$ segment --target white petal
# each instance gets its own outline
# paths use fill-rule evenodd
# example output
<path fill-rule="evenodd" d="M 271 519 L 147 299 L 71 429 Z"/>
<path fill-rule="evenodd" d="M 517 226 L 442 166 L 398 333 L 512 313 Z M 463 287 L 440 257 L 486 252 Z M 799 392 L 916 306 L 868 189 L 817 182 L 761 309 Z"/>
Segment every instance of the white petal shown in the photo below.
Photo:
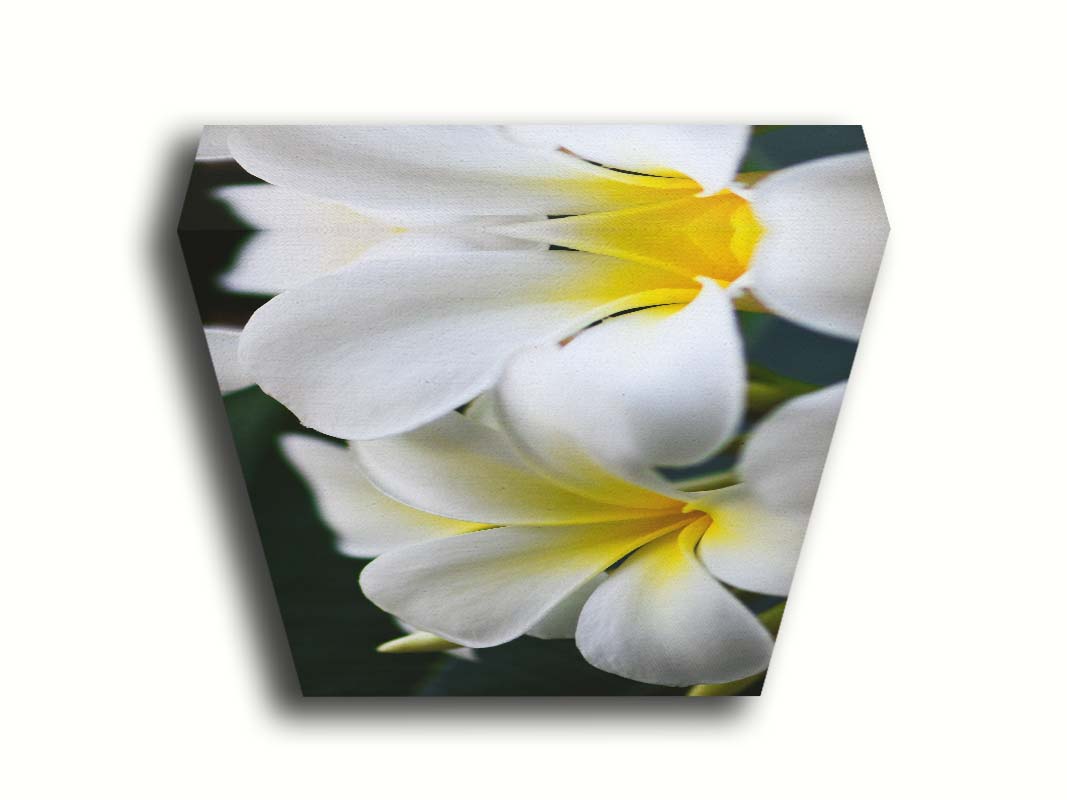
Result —
<path fill-rule="evenodd" d="M 700 294 L 686 306 L 661 306 L 616 317 L 581 333 L 563 348 L 549 343 L 522 353 L 510 362 L 498 386 L 500 418 L 507 431 L 530 458 L 554 475 L 590 492 L 605 482 L 590 462 L 627 480 L 669 494 L 669 483 L 655 476 L 650 467 L 687 465 L 706 459 L 734 434 L 744 414 L 745 370 L 741 340 L 729 301 L 718 285 L 706 280 Z"/>
<path fill-rule="evenodd" d="M 808 520 L 806 512 L 778 512 L 763 504 L 742 485 L 704 493 L 694 506 L 706 510 L 713 522 L 701 539 L 697 551 L 704 565 L 715 577 L 741 589 L 765 594 L 785 596 L 789 590 Z"/>
<path fill-rule="evenodd" d="M 535 473 L 522 462 L 503 434 L 455 412 L 450 412 L 441 418 L 406 434 L 351 444 L 366 475 L 383 492 L 399 501 L 427 512 L 460 519 L 469 519 L 491 524 L 555 524 L 625 519 L 648 515 L 639 510 L 601 503 L 573 493 Z"/>
<path fill-rule="evenodd" d="M 343 446 L 303 435 L 286 435 L 281 438 L 282 451 L 308 483 L 322 518 L 338 537 L 338 549 L 347 556 L 369 558 L 400 546 L 454 535 L 478 529 L 479 525 L 430 515 L 397 502 L 378 491 L 361 472 L 351 453 Z"/>
<path fill-rule="evenodd" d="M 221 391 L 227 394 L 254 385 L 254 381 L 243 370 L 238 359 L 238 347 L 241 330 L 213 327 L 207 327 L 204 332 L 210 355 Z"/>
<path fill-rule="evenodd" d="M 219 284 L 230 292 L 272 296 L 348 265 L 359 255 L 350 248 L 352 242 L 342 237 L 333 237 L 290 230 L 255 232 L 241 246 L 232 268 L 220 277 Z"/>
<path fill-rule="evenodd" d="M 457 221 L 446 224 L 405 229 L 377 243 L 362 255 L 363 259 L 380 259 L 425 258 L 432 255 L 457 254 L 484 251 L 498 252 L 503 251 L 545 251 L 549 246 L 540 242 L 519 239 L 486 229 L 485 225 L 492 224 L 497 220 L 515 218 L 486 216 L 487 223 L 473 226 L 463 221 Z"/>
<path fill-rule="evenodd" d="M 358 259 L 416 257 L 481 250 L 545 250 L 545 245 L 498 234 L 489 230 L 489 226 L 527 222 L 538 218 L 506 216 L 462 219 L 450 224 L 404 228 L 355 212 L 345 204 L 316 198 L 268 184 L 229 186 L 214 193 L 252 228 L 258 231 L 241 247 L 234 267 L 222 277 L 221 284 L 231 291 L 273 295 L 349 265 Z"/>
<path fill-rule="evenodd" d="M 826 334 L 858 339 L 876 279 L 889 229 L 869 154 L 864 152 L 819 159 L 779 171 L 757 184 L 751 193 L 753 208 L 764 229 L 749 266 L 749 283 L 760 302 L 775 312 L 791 320 Z"/>
<path fill-rule="evenodd" d="M 669 535 L 650 543 L 628 558 L 589 599 L 580 614 L 576 640 L 582 655 L 595 667 L 634 680 L 662 685 L 685 686 L 703 683 L 723 683 L 756 674 L 766 668 L 774 642 L 770 635 L 751 612 L 703 568 L 689 548 L 683 549 L 687 537 Z"/>
<path fill-rule="evenodd" d="M 359 578 L 365 595 L 386 611 L 400 617 L 416 627 L 470 647 L 489 647 L 508 641 L 528 631 L 574 591 L 629 552 L 658 534 L 655 521 L 638 521 L 551 527 L 512 527 L 487 530 L 390 551 L 367 566 Z"/>
<path fill-rule="evenodd" d="M 762 420 L 751 433 L 740 455 L 737 470 L 748 488 L 766 505 L 776 510 L 788 513 L 809 514 L 814 501 L 845 391 L 845 384 L 841 383 L 788 401 Z"/>
<path fill-rule="evenodd" d="M 392 228 L 378 220 L 359 214 L 344 204 L 322 199 L 268 184 L 229 185 L 215 190 L 214 195 L 228 204 L 234 213 L 255 230 L 290 230 L 332 232 L 341 235 L 349 235 L 363 227 L 391 230 Z"/>
<path fill-rule="evenodd" d="M 552 610 L 528 631 L 527 635 L 543 639 L 571 639 L 575 637 L 579 616 L 585 603 L 591 595 L 607 578 L 607 574 L 601 573 L 572 592 L 555 606 Z"/>
<path fill-rule="evenodd" d="M 559 251 L 523 253 L 477 253 L 400 261 L 367 261 L 286 292 L 256 310 L 241 337 L 241 360 L 264 390 L 292 409 L 306 425 L 342 439 L 370 439 L 410 430 L 462 405 L 494 383 L 508 358 L 520 348 L 545 340 L 556 340 L 613 311 L 630 306 L 621 297 L 661 285 L 645 268 L 609 258 Z"/>
<path fill-rule="evenodd" d="M 232 158 L 228 144 L 230 133 L 234 130 L 234 126 L 208 125 L 203 128 L 195 157 L 197 161 L 227 160 Z"/>
<path fill-rule="evenodd" d="M 348 265 L 379 243 L 397 237 L 399 229 L 355 212 L 343 204 L 321 200 L 266 184 L 227 187 L 216 191 L 217 196 L 230 205 L 234 212 L 258 232 L 243 244 L 232 269 L 222 277 L 221 284 L 232 291 L 273 295 Z"/>
<path fill-rule="evenodd" d="M 360 210 L 422 215 L 428 212 L 437 219 L 473 214 L 550 214 L 585 213 L 692 194 L 696 189 L 688 180 L 625 175 L 594 166 L 567 154 L 519 145 L 492 126 L 250 126 L 241 128 L 230 137 L 230 148 L 244 169 L 268 182 L 319 197 L 336 199 Z"/>
<path fill-rule="evenodd" d="M 610 167 L 655 175 L 682 174 L 699 183 L 704 195 L 710 195 L 725 187 L 735 176 L 745 155 L 749 134 L 749 126 L 733 125 L 609 124 L 577 124 L 573 125 L 528 125 L 508 126 L 507 131 L 520 141 L 552 148 L 563 147 L 583 158 Z"/>

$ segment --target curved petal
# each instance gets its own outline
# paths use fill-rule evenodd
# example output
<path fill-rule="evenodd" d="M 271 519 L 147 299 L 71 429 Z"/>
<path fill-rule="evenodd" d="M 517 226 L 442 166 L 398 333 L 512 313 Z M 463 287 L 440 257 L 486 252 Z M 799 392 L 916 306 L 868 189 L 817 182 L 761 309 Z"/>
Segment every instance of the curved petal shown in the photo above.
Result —
<path fill-rule="evenodd" d="M 525 253 L 474 253 L 398 261 L 366 261 L 285 292 L 258 309 L 246 326 L 240 345 L 241 361 L 265 391 L 289 407 L 308 426 L 342 439 L 371 439 L 413 429 L 465 403 L 493 384 L 510 355 L 537 341 L 558 339 L 627 304 L 626 295 L 665 285 L 645 268 L 608 258 L 556 251 Z"/>
<path fill-rule="evenodd" d="M 679 523 L 658 531 L 653 520 L 552 527 L 509 527 L 489 530 L 393 550 L 374 561 L 361 572 L 360 581 L 365 595 L 383 609 L 422 630 L 470 647 L 490 647 L 514 639 L 532 628 L 570 594 L 626 554 Z"/>
<path fill-rule="evenodd" d="M 215 327 L 206 327 L 204 331 L 210 357 L 215 370 L 221 393 L 230 393 L 254 385 L 254 381 L 243 370 L 238 359 L 238 347 L 241 330 Z"/>
<path fill-rule="evenodd" d="M 788 594 L 808 520 L 807 512 L 778 512 L 763 504 L 743 486 L 739 485 L 704 493 L 692 505 L 707 511 L 713 522 L 701 538 L 697 550 L 698 556 L 711 574 L 723 581 L 744 590 L 766 594 L 784 596 Z"/>
<path fill-rule="evenodd" d="M 693 555 L 691 537 L 683 533 L 663 537 L 647 545 L 629 557 L 587 601 L 578 620 L 576 643 L 584 658 L 597 668 L 637 681 L 664 685 L 683 686 L 705 683 L 722 683 L 753 675 L 766 668 L 773 645 L 772 637 L 749 610 L 706 571 Z"/>
<path fill-rule="evenodd" d="M 651 308 L 607 320 L 562 347 L 549 344 L 523 352 L 510 362 L 497 388 L 500 417 L 506 430 L 523 452 L 551 475 L 581 490 L 608 501 L 627 492 L 601 473 L 607 472 L 671 497 L 670 485 L 651 470 L 653 466 L 683 466 L 706 459 L 734 434 L 744 414 L 745 370 L 741 340 L 728 298 L 714 283 L 706 280 L 700 294 L 689 305 Z"/>
<path fill-rule="evenodd" d="M 195 157 L 196 161 L 210 161 L 227 160 L 232 158 L 228 144 L 230 133 L 234 130 L 234 126 L 214 125 L 207 125 L 203 127 Z"/>
<path fill-rule="evenodd" d="M 283 453 L 308 483 L 322 518 L 338 537 L 338 549 L 345 555 L 361 558 L 375 557 L 390 549 L 417 542 L 446 537 L 479 529 L 482 525 L 430 515 L 397 502 L 378 491 L 360 471 L 350 452 L 343 446 L 307 436 L 291 434 L 280 438 Z"/>
<path fill-rule="evenodd" d="M 746 152 L 749 135 L 749 126 L 737 125 L 615 124 L 576 124 L 572 125 L 523 125 L 507 126 L 508 132 L 518 140 L 551 148 L 563 147 L 583 158 L 605 166 L 655 175 L 684 175 L 699 183 L 703 194 L 710 195 L 725 187 L 736 175 Z"/>
<path fill-rule="evenodd" d="M 752 431 L 740 455 L 737 470 L 746 486 L 768 507 L 786 513 L 809 514 L 814 501 L 845 391 L 845 383 L 839 383 L 821 390 L 792 399 L 764 418 Z"/>
<path fill-rule="evenodd" d="M 240 247 L 232 268 L 220 276 L 219 283 L 224 289 L 236 293 L 273 296 L 344 267 L 358 257 L 359 245 L 342 237 L 333 237 L 292 230 L 255 232 Z"/>
<path fill-rule="evenodd" d="M 650 515 L 647 511 L 600 503 L 573 493 L 533 472 L 522 462 L 503 434 L 454 411 L 437 420 L 406 434 L 363 442 L 352 442 L 352 447 L 366 475 L 382 492 L 403 503 L 430 513 L 460 519 L 472 519 L 491 524 L 545 524 L 576 523 L 625 519 Z"/>
<path fill-rule="evenodd" d="M 567 154 L 518 145 L 493 126 L 249 126 L 238 129 L 230 138 L 230 149 L 244 169 L 272 184 L 346 203 L 356 209 L 421 216 L 427 212 L 437 219 L 469 214 L 554 214 L 581 213 L 663 200 L 694 193 L 696 185 L 684 179 L 627 175 L 591 165 Z"/>
<path fill-rule="evenodd" d="M 378 244 L 397 236 L 399 229 L 358 214 L 343 204 L 321 200 L 267 184 L 228 186 L 215 192 L 228 206 L 257 232 L 241 248 L 232 269 L 222 276 L 221 284 L 231 291 L 273 295 L 344 267 Z"/>
<path fill-rule="evenodd" d="M 221 187 L 212 193 L 221 200 L 252 229 L 261 231 L 276 230 L 291 230 L 333 233 L 342 236 L 350 236 L 365 228 L 378 232 L 387 233 L 396 229 L 385 223 L 358 213 L 342 203 L 321 199 L 299 192 L 268 184 L 244 184 Z"/>
<path fill-rule="evenodd" d="M 601 573 L 573 591 L 561 601 L 542 619 L 526 632 L 530 636 L 542 639 L 574 639 L 580 612 L 585 603 L 591 595 L 608 577 L 606 573 Z"/>
<path fill-rule="evenodd" d="M 753 208 L 764 229 L 749 266 L 749 285 L 759 301 L 775 312 L 798 323 L 827 334 L 855 339 L 859 336 L 875 282 L 889 229 L 869 154 L 864 152 L 819 159 L 779 171 L 757 184 L 751 193 Z"/>

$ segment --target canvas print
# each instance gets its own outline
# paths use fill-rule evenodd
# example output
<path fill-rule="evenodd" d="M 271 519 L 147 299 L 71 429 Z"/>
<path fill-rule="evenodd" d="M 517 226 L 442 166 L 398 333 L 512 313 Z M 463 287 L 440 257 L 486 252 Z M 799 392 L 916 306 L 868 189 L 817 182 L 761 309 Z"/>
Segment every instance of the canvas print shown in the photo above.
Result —
<path fill-rule="evenodd" d="M 717 696 L 761 693 L 889 229 L 863 132 L 858 126 L 538 124 L 466 126 L 208 126 L 203 133 L 178 230 L 302 690 L 308 696 L 649 695 Z"/>

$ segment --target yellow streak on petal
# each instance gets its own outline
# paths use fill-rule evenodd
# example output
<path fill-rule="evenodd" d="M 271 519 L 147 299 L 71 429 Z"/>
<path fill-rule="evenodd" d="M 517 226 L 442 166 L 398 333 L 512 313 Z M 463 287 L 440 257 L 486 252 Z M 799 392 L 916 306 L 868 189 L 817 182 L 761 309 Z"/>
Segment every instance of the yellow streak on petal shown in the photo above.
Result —
<path fill-rule="evenodd" d="M 655 571 L 650 577 L 650 587 L 665 587 L 674 582 L 684 573 L 694 568 L 696 563 L 695 548 L 701 537 L 709 527 L 710 521 L 706 514 L 698 512 L 691 512 L 685 515 L 685 524 L 672 535 L 664 535 L 646 545 L 642 551 L 647 559 L 654 559 L 656 563 Z"/>
<path fill-rule="evenodd" d="M 683 555 L 690 556 L 694 554 L 697 545 L 711 523 L 710 517 L 702 513 L 701 515 L 684 528 L 678 535 L 678 546 Z"/>
<path fill-rule="evenodd" d="M 704 534 L 724 544 L 744 541 L 746 528 L 751 525 L 748 509 L 755 513 L 755 507 L 735 502 L 724 502 L 724 495 L 732 494 L 737 487 L 734 486 L 708 492 L 707 496 L 696 502 L 687 504 L 683 509 L 691 513 L 697 511 L 706 513 L 709 524 Z"/>
<path fill-rule="evenodd" d="M 709 197 L 690 197 L 610 211 L 585 214 L 507 226 L 501 231 L 516 237 L 545 242 L 581 251 L 611 256 L 654 267 L 690 278 L 703 276 L 728 284 L 743 274 L 762 233 L 762 229 L 748 201 L 727 189 Z"/>
<path fill-rule="evenodd" d="M 762 229 L 748 201 L 743 201 L 730 213 L 730 222 L 733 232 L 729 245 L 731 251 L 739 264 L 743 265 L 742 270 L 746 269 L 757 244 L 762 234 Z"/>
<path fill-rule="evenodd" d="M 665 270 L 653 268 L 637 263 L 613 258 L 595 258 L 586 256 L 589 260 L 567 278 L 556 283 L 536 287 L 536 292 L 544 294 L 543 299 L 552 302 L 580 302 L 584 305 L 606 308 L 597 319 L 615 312 L 636 307 L 674 303 L 688 303 L 698 292 L 700 287 L 691 279 Z M 537 301 L 542 298 L 532 296 L 527 299 Z"/>
<path fill-rule="evenodd" d="M 552 531 L 556 526 L 544 526 L 536 530 L 549 535 L 558 533 L 558 541 L 541 539 L 540 547 L 494 560 L 493 573 L 496 581 L 522 581 L 532 574 L 548 574 L 573 570 L 575 564 L 581 564 L 593 573 L 603 571 L 639 548 L 657 540 L 673 543 L 674 539 L 668 535 L 685 526 L 693 515 L 680 515 L 676 510 L 651 519 L 633 519 L 612 523 L 559 527 L 559 531 Z"/>
<path fill-rule="evenodd" d="M 621 209 L 643 204 L 656 203 L 692 196 L 702 190 L 698 183 L 677 173 L 675 177 L 664 177 L 626 173 L 599 167 L 575 158 L 577 168 L 574 178 L 530 178 L 524 180 L 536 191 L 572 199 L 578 212 L 595 209 Z"/>

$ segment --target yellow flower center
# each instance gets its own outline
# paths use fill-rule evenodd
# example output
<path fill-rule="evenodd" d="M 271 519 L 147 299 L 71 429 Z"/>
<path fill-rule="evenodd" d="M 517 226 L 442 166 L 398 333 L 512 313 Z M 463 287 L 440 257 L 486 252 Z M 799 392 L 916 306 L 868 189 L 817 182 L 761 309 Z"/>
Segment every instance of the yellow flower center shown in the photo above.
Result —
<path fill-rule="evenodd" d="M 659 268 L 690 278 L 701 276 L 712 278 L 725 287 L 745 273 L 763 230 L 748 201 L 728 189 L 703 198 L 694 196 L 635 206 L 619 210 L 568 216 L 530 225 L 531 238 L 576 250 L 621 258 Z"/>
<path fill-rule="evenodd" d="M 762 230 L 747 201 L 727 189 L 709 197 L 693 197 L 610 212 L 582 215 L 557 220 L 560 236 L 554 243 L 580 250 L 623 258 L 669 270 L 690 277 L 705 276 L 727 285 L 745 272 Z"/>
<path fill-rule="evenodd" d="M 700 540 L 708 531 L 713 520 L 705 513 L 694 514 L 690 513 L 679 518 L 677 525 L 644 545 L 655 550 L 659 567 L 650 578 L 657 583 L 668 584 L 675 579 L 678 574 L 688 571 Z"/>

